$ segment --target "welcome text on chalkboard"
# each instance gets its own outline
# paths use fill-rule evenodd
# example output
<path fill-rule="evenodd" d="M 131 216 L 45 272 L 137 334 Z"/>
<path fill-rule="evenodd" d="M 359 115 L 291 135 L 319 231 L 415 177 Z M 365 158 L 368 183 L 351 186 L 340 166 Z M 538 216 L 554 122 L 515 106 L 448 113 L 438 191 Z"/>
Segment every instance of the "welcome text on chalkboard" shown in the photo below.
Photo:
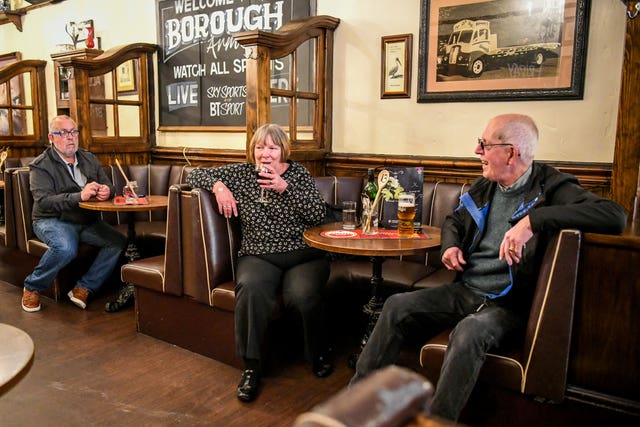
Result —
<path fill-rule="evenodd" d="M 244 48 L 235 41 L 233 33 L 256 30 L 275 31 L 291 20 L 309 17 L 315 10 L 314 1 L 301 0 L 158 0 L 158 38 L 161 51 L 158 57 L 158 71 L 160 102 L 159 124 L 161 128 L 188 127 L 224 127 L 234 130 L 245 127 L 246 78 L 245 73 L 247 57 Z M 274 87 L 287 88 L 289 80 L 289 57 L 272 61 L 272 83 Z M 279 101 L 286 104 L 286 100 L 274 99 L 275 109 Z"/>

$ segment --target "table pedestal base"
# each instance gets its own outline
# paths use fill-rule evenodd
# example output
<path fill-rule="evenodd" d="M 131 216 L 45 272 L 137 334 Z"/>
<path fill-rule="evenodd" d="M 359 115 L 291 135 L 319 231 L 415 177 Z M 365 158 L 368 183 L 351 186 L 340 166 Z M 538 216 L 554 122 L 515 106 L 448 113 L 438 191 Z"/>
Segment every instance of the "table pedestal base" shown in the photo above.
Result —
<path fill-rule="evenodd" d="M 107 302 L 105 306 L 105 311 L 110 312 L 116 312 L 133 304 L 134 300 L 134 286 L 129 283 L 125 283 L 121 289 L 115 301 Z M 124 254 L 128 261 L 129 262 L 133 262 L 141 257 L 139 250 L 136 243 L 135 220 L 133 213 L 130 211 L 128 218 L 128 229 L 127 242 L 128 240 L 127 248 Z"/>
<path fill-rule="evenodd" d="M 118 296 L 115 301 L 107 302 L 105 307 L 105 311 L 110 312 L 116 312 L 120 310 L 133 304 L 134 300 L 134 287 L 131 283 L 126 283 L 119 292 Z"/>
<path fill-rule="evenodd" d="M 369 258 L 372 263 L 372 276 L 370 281 L 371 285 L 371 296 L 368 302 L 363 307 L 363 311 L 368 319 L 365 331 L 360 341 L 360 345 L 358 351 L 350 355 L 348 361 L 349 366 L 355 369 L 356 364 L 360 354 L 364 348 L 371 334 L 380 315 L 384 301 L 378 294 L 379 285 L 381 285 L 383 281 L 382 272 L 382 264 L 386 258 L 382 257 L 373 256 Z"/>

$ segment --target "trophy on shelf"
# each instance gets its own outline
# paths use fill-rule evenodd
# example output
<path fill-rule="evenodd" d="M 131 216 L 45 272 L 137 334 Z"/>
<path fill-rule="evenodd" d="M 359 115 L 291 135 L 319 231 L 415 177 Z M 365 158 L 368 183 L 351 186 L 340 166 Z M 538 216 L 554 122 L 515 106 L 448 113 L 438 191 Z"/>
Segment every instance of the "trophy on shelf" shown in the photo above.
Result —
<path fill-rule="evenodd" d="M 74 49 L 75 49 L 78 41 L 79 34 L 79 30 L 77 25 L 75 22 L 71 21 L 65 25 L 65 30 L 66 32 L 70 37 L 72 41 Z"/>

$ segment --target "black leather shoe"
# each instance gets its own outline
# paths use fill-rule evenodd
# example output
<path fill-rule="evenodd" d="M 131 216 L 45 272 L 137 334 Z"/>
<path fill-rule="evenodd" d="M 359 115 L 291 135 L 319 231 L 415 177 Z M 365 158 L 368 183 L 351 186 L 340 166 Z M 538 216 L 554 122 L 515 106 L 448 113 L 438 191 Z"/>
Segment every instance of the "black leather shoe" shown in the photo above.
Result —
<path fill-rule="evenodd" d="M 238 385 L 237 392 L 237 398 L 244 402 L 250 402 L 254 400 L 257 396 L 260 383 L 260 377 L 258 373 L 253 370 L 248 369 L 243 371 L 241 380 Z"/>
<path fill-rule="evenodd" d="M 313 364 L 313 371 L 316 376 L 322 378 L 326 377 L 332 374 L 334 369 L 333 363 L 331 361 L 328 356 L 319 356 L 314 359 Z"/>

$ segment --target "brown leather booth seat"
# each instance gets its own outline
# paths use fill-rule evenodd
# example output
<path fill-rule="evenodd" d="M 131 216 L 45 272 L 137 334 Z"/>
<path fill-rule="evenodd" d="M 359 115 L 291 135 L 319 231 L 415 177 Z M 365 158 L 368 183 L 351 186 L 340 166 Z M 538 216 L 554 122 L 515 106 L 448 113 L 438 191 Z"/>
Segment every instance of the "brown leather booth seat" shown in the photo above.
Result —
<path fill-rule="evenodd" d="M 173 186 L 170 193 L 170 206 L 178 205 L 168 216 L 167 229 L 177 234 L 168 238 L 165 256 L 150 260 L 143 259 L 124 265 L 121 270 L 121 280 L 135 285 L 135 307 L 137 328 L 139 332 L 164 340 L 236 367 L 242 367 L 241 360 L 236 356 L 234 332 L 235 276 L 234 268 L 240 243 L 240 224 L 237 218 L 226 219 L 218 213 L 214 195 L 210 191 Z M 168 246 L 174 237 L 179 239 L 179 244 Z M 163 277 L 162 288 L 157 279 L 158 275 Z M 167 262 L 172 257 L 181 262 Z"/>
<path fill-rule="evenodd" d="M 480 380 L 521 393 L 559 402 L 563 400 L 566 387 L 577 276 L 581 237 L 581 233 L 576 230 L 561 230 L 548 244 L 541 265 L 524 337 L 521 341 L 500 350 L 493 350 L 488 354 L 481 372 Z M 420 354 L 420 362 L 428 379 L 436 384 L 451 330 L 441 333 L 426 343 L 422 348 Z"/>
<path fill-rule="evenodd" d="M 433 393 L 433 386 L 425 378 L 407 369 L 394 366 L 389 366 L 373 373 L 350 387 L 345 388 L 325 402 L 298 416 L 292 427 L 321 427 L 354 426 L 391 427 L 427 425 L 435 427 L 454 424 L 444 424 L 434 420 L 428 421 L 430 404 Z"/>
<path fill-rule="evenodd" d="M 33 233 L 31 216 L 33 201 L 29 185 L 29 169 L 26 167 L 6 168 L 4 175 L 5 181 L 5 231 L 4 235 L 5 245 L 0 252 L 2 263 L 0 270 L 0 279 L 21 287 L 25 277 L 32 272 L 39 259 L 48 248 Z M 171 184 L 183 182 L 191 168 L 179 165 L 124 165 L 123 168 L 129 179 L 138 181 L 139 192 L 146 194 L 166 195 Z M 136 230 L 139 245 L 145 248 L 161 248 L 155 250 L 156 254 L 164 248 L 166 232 L 166 212 L 162 211 L 136 213 Z M 88 268 L 97 251 L 88 245 L 81 245 L 78 258 L 60 272 L 50 288 L 45 294 L 57 300 L 66 294 L 75 284 L 77 280 Z M 104 166 L 105 171 L 115 185 L 116 194 L 121 194 L 125 179 L 115 166 Z M 114 213 L 103 213 L 103 218 L 125 234 L 127 229 L 127 220 L 125 216 Z M 25 160 L 15 164 L 28 164 Z"/>

